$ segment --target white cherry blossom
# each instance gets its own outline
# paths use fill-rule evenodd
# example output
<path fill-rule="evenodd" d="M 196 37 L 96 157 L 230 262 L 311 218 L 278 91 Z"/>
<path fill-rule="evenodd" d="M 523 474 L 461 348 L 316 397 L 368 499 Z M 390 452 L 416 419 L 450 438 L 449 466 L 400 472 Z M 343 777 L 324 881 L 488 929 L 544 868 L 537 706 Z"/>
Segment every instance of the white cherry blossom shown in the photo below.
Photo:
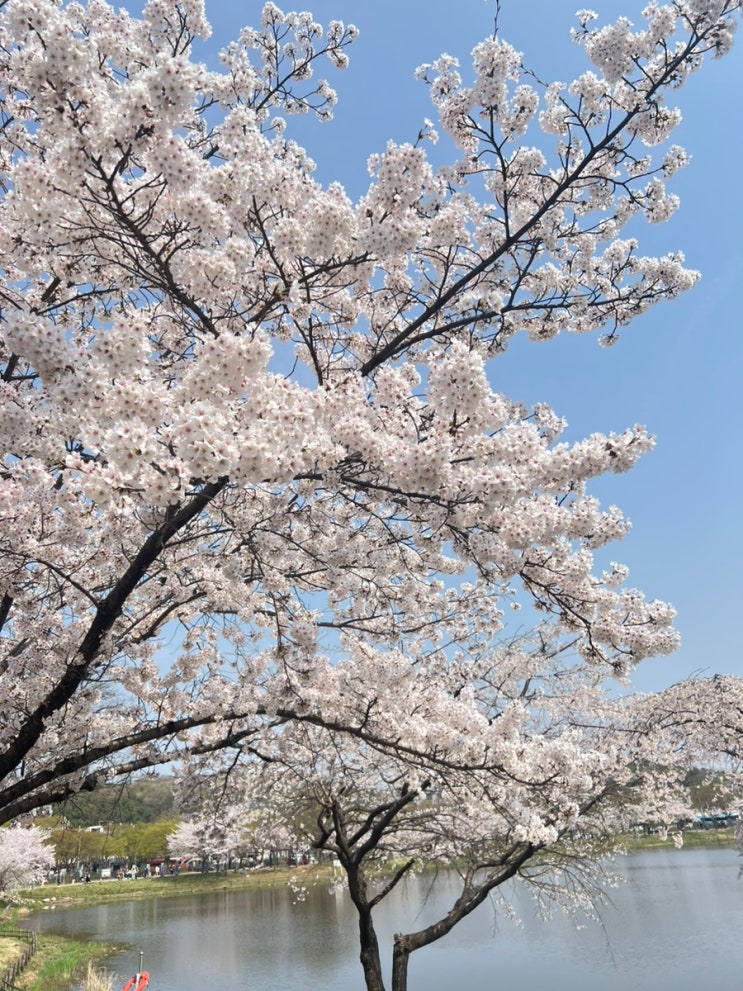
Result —
<path fill-rule="evenodd" d="M 151 0 L 139 18 L 106 4 L 8 0 L 0 11 L 2 308 L 0 312 L 0 420 L 5 441 L 0 486 L 0 817 L 4 821 L 102 781 L 162 763 L 258 741 L 281 747 L 283 725 L 325 727 L 397 760 L 401 712 L 405 714 L 410 774 L 432 770 L 438 753 L 463 774 L 492 754 L 513 779 L 531 719 L 513 694 L 490 725 L 479 692 L 507 635 L 510 605 L 533 607 L 546 622 L 544 633 L 588 679 L 626 678 L 643 658 L 674 650 L 673 608 L 630 587 L 622 564 L 603 571 L 593 554 L 629 530 L 620 509 L 600 506 L 590 489 L 595 478 L 629 470 L 654 444 L 642 425 L 568 441 L 560 409 L 522 407 L 491 372 L 516 333 L 537 343 L 566 333 L 599 333 L 606 344 L 652 306 L 691 288 L 697 279 L 679 251 L 662 258 L 643 256 L 641 218 L 662 223 L 674 211 L 673 174 L 688 159 L 672 140 L 679 114 L 663 101 L 708 57 L 728 51 L 741 5 L 735 0 L 683 0 L 646 9 L 646 26 L 597 26 L 585 11 L 574 34 L 590 61 L 576 82 L 540 84 L 505 40 L 489 38 L 476 48 L 469 67 L 446 55 L 418 71 L 430 89 L 440 128 L 457 143 L 452 160 L 436 167 L 422 138 L 388 144 L 371 163 L 368 190 L 354 202 L 338 184 L 320 185 L 310 158 L 292 137 L 293 114 L 328 118 L 337 96 L 318 68 L 344 69 L 356 28 L 266 6 L 258 27 L 245 29 L 211 68 L 194 61 L 191 42 L 210 33 L 203 2 Z M 555 769 L 548 815 L 503 793 L 519 842 L 546 841 L 575 815 L 576 792 L 613 753 L 564 737 L 541 742 L 533 764 Z M 514 683 L 539 677 L 540 650 L 514 661 Z M 554 690 L 551 705 L 573 704 Z"/>

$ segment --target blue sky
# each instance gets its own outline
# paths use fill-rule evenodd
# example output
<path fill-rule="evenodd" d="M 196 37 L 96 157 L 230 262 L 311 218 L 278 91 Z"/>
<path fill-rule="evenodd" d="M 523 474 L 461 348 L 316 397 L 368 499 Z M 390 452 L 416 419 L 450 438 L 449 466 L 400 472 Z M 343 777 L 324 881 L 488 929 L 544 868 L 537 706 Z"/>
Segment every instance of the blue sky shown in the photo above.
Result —
<path fill-rule="evenodd" d="M 614 349 L 600 349 L 595 336 L 565 336 L 541 345 L 518 341 L 492 367 L 493 386 L 517 400 L 549 403 L 569 421 L 571 438 L 643 423 L 657 438 L 657 449 L 627 475 L 610 477 L 592 488 L 605 504 L 616 503 L 633 522 L 633 532 L 607 556 L 629 565 L 631 584 L 676 606 L 683 645 L 673 657 L 645 662 L 632 681 L 642 690 L 654 690 L 695 672 L 743 674 L 738 618 L 743 611 L 743 527 L 741 523 L 743 379 L 743 321 L 738 293 L 743 286 L 743 185 L 740 162 L 743 151 L 743 30 L 737 48 L 723 60 L 707 62 L 674 99 L 685 119 L 673 139 L 691 153 L 692 163 L 675 177 L 670 188 L 681 197 L 681 208 L 669 224 L 639 229 L 640 249 L 645 255 L 683 250 L 688 265 L 703 272 L 699 286 L 673 303 L 660 305 L 627 329 Z M 356 24 L 362 33 L 350 50 L 351 65 L 342 74 L 328 69 L 328 79 L 340 96 L 332 123 L 321 126 L 302 120 L 292 134 L 310 149 L 321 183 L 339 180 L 354 199 L 367 187 L 366 159 L 384 148 L 388 139 L 414 140 L 424 117 L 435 118 L 425 85 L 414 80 L 414 68 L 446 51 L 468 67 L 471 48 L 493 29 L 493 0 L 307 0 L 299 9 L 310 9 L 322 24 L 333 18 Z M 501 0 L 500 31 L 542 79 L 569 81 L 585 67 L 584 56 L 568 37 L 580 0 Z M 216 54 L 245 24 L 258 25 L 261 3 L 206 0 L 214 37 L 198 56 L 216 64 Z M 643 0 L 593 0 L 601 24 L 623 15 L 639 23 Z"/>

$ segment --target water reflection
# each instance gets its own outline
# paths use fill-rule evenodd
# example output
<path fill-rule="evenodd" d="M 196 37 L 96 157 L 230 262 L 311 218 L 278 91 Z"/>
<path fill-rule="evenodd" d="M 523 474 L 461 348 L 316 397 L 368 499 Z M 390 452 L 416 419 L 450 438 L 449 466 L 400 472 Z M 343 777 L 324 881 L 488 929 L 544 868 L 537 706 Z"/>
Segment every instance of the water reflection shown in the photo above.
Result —
<path fill-rule="evenodd" d="M 713 981 L 731 989 L 738 988 L 743 959 L 739 933 L 743 930 L 743 882 L 739 882 L 734 850 L 655 851 L 634 857 L 620 865 L 630 881 L 612 893 L 613 903 L 604 910 L 604 928 L 592 923 L 578 930 L 559 913 L 547 924 L 534 915 L 530 899 L 518 890 L 514 899 L 523 923 L 519 926 L 484 906 L 444 940 L 415 954 L 411 961 L 411 990 L 442 991 L 465 984 L 469 991 L 518 988 L 530 991 L 548 983 L 552 991 L 661 991 L 706 991 Z M 356 915 L 346 895 L 334 896 L 320 886 L 298 904 L 288 889 L 280 888 L 118 904 L 41 914 L 32 921 L 40 929 L 128 942 L 134 949 L 110 963 L 121 974 L 134 972 L 142 949 L 154 991 L 281 991 L 292 988 L 350 991 L 363 986 L 358 959 Z M 419 881 L 384 907 L 379 917 L 380 938 L 387 946 L 394 930 L 416 928 L 446 906 L 446 892 L 438 893 L 420 910 L 424 881 Z"/>

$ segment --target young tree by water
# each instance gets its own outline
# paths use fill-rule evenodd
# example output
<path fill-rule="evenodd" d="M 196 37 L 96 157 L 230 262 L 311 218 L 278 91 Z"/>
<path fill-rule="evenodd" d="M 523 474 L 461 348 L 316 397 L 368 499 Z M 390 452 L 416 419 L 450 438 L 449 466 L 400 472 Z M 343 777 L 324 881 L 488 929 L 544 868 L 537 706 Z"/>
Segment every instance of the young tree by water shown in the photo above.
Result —
<path fill-rule="evenodd" d="M 251 744 L 251 754 L 234 759 L 225 754 L 221 774 L 215 776 L 214 760 L 208 762 L 212 798 L 206 823 L 225 816 L 252 829 L 255 846 L 322 851 L 336 860 L 358 915 L 360 956 L 368 991 L 406 991 L 409 955 L 443 937 L 492 896 L 508 906 L 514 894 L 508 882 L 524 884 L 544 908 L 558 903 L 570 912 L 592 911 L 602 896 L 602 864 L 632 823 L 650 822 L 668 827 L 691 813 L 678 756 L 658 767 L 659 743 L 649 741 L 643 708 L 632 699 L 617 700 L 604 690 L 600 673 L 576 662 L 572 653 L 546 640 L 538 635 L 497 648 L 488 643 L 481 656 L 450 661 L 447 670 L 396 660 L 398 673 L 393 686 L 398 723 L 395 749 L 299 719 Z M 377 908 L 396 888 L 425 870 L 427 896 L 440 907 L 439 885 L 451 892 L 453 874 L 460 879 L 455 895 L 440 916 L 431 918 L 425 904 L 412 899 L 408 915 L 414 928 L 394 935 L 391 983 L 387 983 L 377 926 Z M 359 719 L 380 700 L 367 683 L 348 684 Z M 433 741 L 426 752 L 419 743 L 421 722 Z M 205 781 L 205 769 L 198 761 L 190 770 L 194 781 Z"/>
<path fill-rule="evenodd" d="M 336 93 L 311 75 L 323 58 L 343 69 L 356 30 L 334 20 L 324 33 L 307 14 L 287 15 L 267 3 L 259 30 L 244 30 L 213 72 L 192 59 L 192 41 L 210 30 L 200 0 L 147 4 L 139 19 L 105 5 L 7 0 L 0 15 L 3 202 L 0 231 L 3 246 L 0 407 L 5 445 L 0 483 L 0 820 L 179 756 L 243 746 L 294 719 L 342 731 L 382 752 L 399 752 L 399 678 L 429 669 L 451 686 L 448 706 L 428 722 L 440 699 L 421 705 L 408 748 L 412 758 L 478 767 L 487 757 L 467 733 L 480 720 L 466 664 L 450 663 L 454 649 L 472 657 L 505 625 L 504 611 L 523 600 L 550 618 L 550 638 L 565 638 L 579 663 L 620 678 L 645 657 L 674 649 L 673 610 L 627 586 L 625 568 L 594 569 L 593 552 L 625 534 L 628 524 L 616 507 L 603 510 L 587 490 L 592 478 L 629 469 L 653 444 L 641 426 L 568 444 L 560 416 L 542 404 L 528 410 L 491 387 L 487 370 L 518 332 L 538 342 L 565 331 L 600 332 L 605 343 L 656 302 L 673 298 L 696 282 L 680 256 L 644 257 L 633 237 L 639 219 L 662 222 L 676 207 L 665 183 L 687 158 L 668 141 L 679 116 L 664 100 L 703 60 L 730 49 L 739 0 L 683 0 L 646 9 L 646 26 L 636 31 L 625 21 L 595 30 L 585 11 L 574 34 L 590 65 L 569 87 L 541 84 L 497 33 L 476 46 L 470 86 L 447 56 L 420 70 L 454 149 L 446 166 L 433 167 L 424 148 L 434 129 L 427 122 L 415 143 L 389 146 L 370 163 L 371 185 L 356 204 L 337 183 L 321 188 L 286 122 L 297 111 L 328 118 Z M 357 685 L 368 704 L 362 715 L 353 702 Z"/>

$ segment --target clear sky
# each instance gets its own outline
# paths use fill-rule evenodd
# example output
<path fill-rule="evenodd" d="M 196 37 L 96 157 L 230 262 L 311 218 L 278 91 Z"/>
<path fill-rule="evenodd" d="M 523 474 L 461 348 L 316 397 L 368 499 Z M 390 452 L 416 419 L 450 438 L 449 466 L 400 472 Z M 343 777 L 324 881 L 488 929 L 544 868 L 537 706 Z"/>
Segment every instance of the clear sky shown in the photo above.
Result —
<path fill-rule="evenodd" d="M 741 493 L 743 478 L 743 321 L 740 296 L 743 289 L 743 100 L 743 27 L 735 50 L 721 61 L 709 61 L 675 97 L 685 119 L 673 139 L 691 153 L 692 163 L 672 180 L 670 189 L 682 198 L 681 208 L 669 224 L 640 229 L 640 253 L 651 255 L 682 249 L 690 266 L 703 272 L 699 286 L 673 303 L 662 304 L 627 329 L 614 349 L 600 349 L 595 336 L 563 336 L 542 345 L 518 342 L 492 365 L 493 386 L 517 400 L 547 402 L 569 421 L 571 438 L 643 423 L 657 438 L 657 449 L 626 476 L 612 476 L 592 489 L 606 504 L 617 503 L 633 522 L 633 532 L 607 556 L 630 566 L 630 583 L 676 606 L 683 646 L 672 658 L 647 661 L 632 680 L 643 690 L 654 690 L 695 672 L 743 674 L 743 651 L 738 623 L 743 610 L 743 535 Z M 297 8 L 310 9 L 322 24 L 333 18 L 356 24 L 361 34 L 350 50 L 350 67 L 341 74 L 328 67 L 327 77 L 340 96 L 332 123 L 322 126 L 303 120 L 288 132 L 311 150 L 320 182 L 340 181 L 354 199 L 367 187 L 366 158 L 384 148 L 388 139 L 414 141 L 423 117 L 435 118 L 425 85 L 414 80 L 414 68 L 444 52 L 459 58 L 467 74 L 471 47 L 493 30 L 494 0 L 307 0 Z M 580 0 L 501 0 L 500 31 L 542 79 L 568 82 L 586 67 L 583 54 L 569 39 Z M 258 25 L 262 3 L 206 0 L 214 35 L 198 56 L 216 64 L 216 54 L 245 24 Z M 622 14 L 639 23 L 643 0 L 585 0 L 604 24 Z"/>

